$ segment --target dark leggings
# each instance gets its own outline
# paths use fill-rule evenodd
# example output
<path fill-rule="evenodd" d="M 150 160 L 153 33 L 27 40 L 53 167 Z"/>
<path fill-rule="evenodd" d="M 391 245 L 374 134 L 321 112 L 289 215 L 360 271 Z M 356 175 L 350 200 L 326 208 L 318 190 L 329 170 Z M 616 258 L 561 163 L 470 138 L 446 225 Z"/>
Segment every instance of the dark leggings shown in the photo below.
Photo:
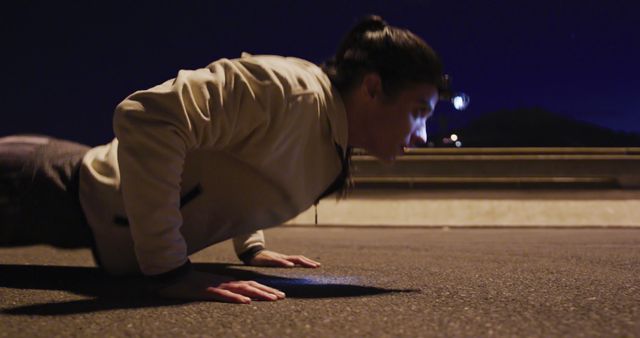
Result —
<path fill-rule="evenodd" d="M 78 171 L 82 158 L 90 148 L 84 145 L 45 136 L 20 135 L 0 138 L 0 246 L 15 246 L 39 244 L 48 244 L 59 247 L 67 248 L 90 247 L 92 242 L 92 236 L 81 209 L 78 193 L 79 176 Z"/>

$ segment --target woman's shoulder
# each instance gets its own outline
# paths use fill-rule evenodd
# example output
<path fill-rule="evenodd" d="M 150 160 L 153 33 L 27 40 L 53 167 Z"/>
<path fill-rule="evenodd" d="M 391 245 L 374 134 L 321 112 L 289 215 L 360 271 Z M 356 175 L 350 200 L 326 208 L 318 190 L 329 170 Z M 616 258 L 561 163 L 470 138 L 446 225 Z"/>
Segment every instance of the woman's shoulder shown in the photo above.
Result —
<path fill-rule="evenodd" d="M 282 67 L 306 67 L 314 69 L 319 67 L 315 64 L 307 60 L 298 57 L 286 56 L 267 54 L 254 55 L 246 52 L 243 52 L 238 60 L 255 61 Z"/>
<path fill-rule="evenodd" d="M 273 55 L 252 55 L 244 52 L 241 57 L 232 61 L 237 62 L 248 69 L 252 70 L 252 73 L 259 73 L 271 78 L 271 81 L 278 82 L 284 89 L 288 88 L 293 95 L 300 92 L 322 92 L 325 85 L 328 79 L 320 67 L 312 62 L 296 57 Z"/>

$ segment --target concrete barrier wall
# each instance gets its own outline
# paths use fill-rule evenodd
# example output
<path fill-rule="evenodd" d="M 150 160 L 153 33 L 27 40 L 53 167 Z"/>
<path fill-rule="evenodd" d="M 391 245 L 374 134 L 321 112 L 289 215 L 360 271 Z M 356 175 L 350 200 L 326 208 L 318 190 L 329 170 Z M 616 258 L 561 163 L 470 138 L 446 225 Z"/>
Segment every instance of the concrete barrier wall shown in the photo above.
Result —
<path fill-rule="evenodd" d="M 640 148 L 478 148 L 474 149 L 425 149 L 411 150 L 392 165 L 386 165 L 363 153 L 357 151 L 352 162 L 356 187 L 349 198 L 338 203 L 334 197 L 324 198 L 316 208 L 313 207 L 287 223 L 291 225 L 314 225 L 317 217 L 318 226 L 404 226 L 427 227 L 640 227 L 640 177 Z"/>
<path fill-rule="evenodd" d="M 396 184 L 404 182 L 410 185 L 417 183 L 440 185 L 451 183 L 472 185 L 476 183 L 491 183 L 570 184 L 598 184 L 612 188 L 640 188 L 640 148 L 502 148 L 432 149 L 411 149 L 392 164 L 383 164 L 371 156 L 358 152 L 352 159 L 352 171 L 355 181 L 362 187 L 372 184 L 382 187 L 385 183 Z"/>

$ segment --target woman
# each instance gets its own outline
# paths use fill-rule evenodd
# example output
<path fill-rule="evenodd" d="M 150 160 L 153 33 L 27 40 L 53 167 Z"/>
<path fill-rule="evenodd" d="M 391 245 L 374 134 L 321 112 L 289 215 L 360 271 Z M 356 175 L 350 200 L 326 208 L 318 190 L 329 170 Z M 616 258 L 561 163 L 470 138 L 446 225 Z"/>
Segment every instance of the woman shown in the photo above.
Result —
<path fill-rule="evenodd" d="M 198 70 L 181 70 L 176 77 L 150 89 L 135 92 L 117 106 L 114 116 L 115 139 L 111 143 L 91 149 L 69 142 L 42 137 L 9 137 L 0 141 L 3 176 L 2 237 L 5 245 L 44 243 L 68 247 L 92 244 L 97 263 L 110 274 L 142 273 L 158 286 L 160 296 L 184 299 L 204 299 L 248 303 L 253 299 L 274 300 L 285 298 L 281 291 L 250 281 L 231 281 L 226 277 L 192 270 L 187 256 L 210 245 L 232 238 L 239 257 L 248 265 L 319 267 L 319 263 L 302 256 L 289 256 L 266 250 L 262 229 L 282 224 L 314 204 L 318 199 L 342 188 L 347 178 L 349 148 L 360 147 L 384 161 L 392 161 L 404 148 L 426 140 L 425 122 L 434 110 L 442 83 L 442 67 L 436 54 L 423 40 L 407 30 L 387 25 L 380 17 L 366 17 L 347 34 L 334 58 L 321 67 L 300 59 L 275 56 L 252 56 L 244 53 L 240 59 L 222 59 Z M 48 219 L 32 219 L 25 215 L 44 214 Z"/>

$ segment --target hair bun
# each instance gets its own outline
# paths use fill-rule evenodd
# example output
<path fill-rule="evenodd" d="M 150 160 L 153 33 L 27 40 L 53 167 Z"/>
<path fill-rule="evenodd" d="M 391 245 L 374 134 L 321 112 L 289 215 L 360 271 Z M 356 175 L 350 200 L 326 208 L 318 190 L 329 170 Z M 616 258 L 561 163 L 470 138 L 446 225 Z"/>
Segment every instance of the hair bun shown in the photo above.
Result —
<path fill-rule="evenodd" d="M 355 26 L 352 31 L 362 34 L 369 31 L 377 31 L 382 30 L 387 27 L 387 23 L 379 16 L 375 15 L 370 15 L 361 19 Z"/>
<path fill-rule="evenodd" d="M 345 58 L 346 55 L 353 54 L 358 52 L 357 45 L 363 40 L 365 33 L 370 32 L 383 31 L 388 25 L 380 16 L 374 15 L 370 15 L 361 19 L 350 31 L 346 36 L 339 48 L 335 58 L 337 63 L 341 63 Z"/>

